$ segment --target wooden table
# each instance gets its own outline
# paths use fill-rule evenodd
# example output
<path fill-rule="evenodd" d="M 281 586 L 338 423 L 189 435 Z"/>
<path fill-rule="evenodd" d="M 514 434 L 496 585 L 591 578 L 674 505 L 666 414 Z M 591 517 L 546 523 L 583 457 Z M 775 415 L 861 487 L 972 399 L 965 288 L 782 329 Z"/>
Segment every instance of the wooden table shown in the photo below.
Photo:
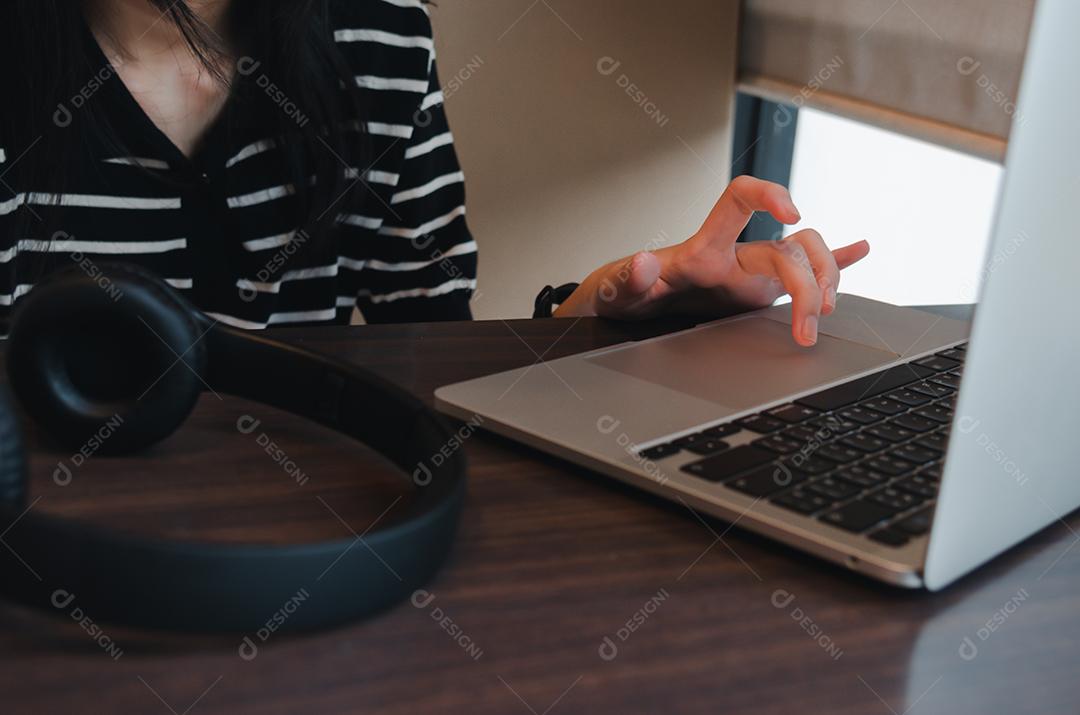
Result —
<path fill-rule="evenodd" d="M 115 646 L 111 655 L 72 620 L 0 605 L 0 713 L 528 713 L 820 713 L 862 715 L 912 713 L 1074 713 L 1080 711 L 1080 517 L 1070 516 L 942 594 L 911 592 L 887 588 L 717 521 L 701 521 L 681 506 L 652 498 L 501 438 L 480 433 L 467 440 L 471 483 L 460 536 L 447 566 L 429 586 L 431 601 L 402 605 L 368 622 L 314 635 L 271 638 L 251 661 L 239 657 L 240 637 L 164 636 L 104 627 Z M 331 433 L 258 405 L 207 395 L 185 429 L 147 455 L 124 459 L 90 458 L 63 488 L 50 478 L 58 461 L 70 457 L 35 437 L 33 496 L 43 497 L 34 508 L 146 533 L 221 541 L 266 540 L 281 542 L 362 533 L 400 494 L 398 481 L 369 452 Z M 540 321 L 278 330 L 276 335 L 372 368 L 429 399 L 441 384 L 672 329 L 674 323 L 623 326 L 597 321 Z M 287 469 L 234 424 L 242 414 L 253 414 L 295 468 Z"/>

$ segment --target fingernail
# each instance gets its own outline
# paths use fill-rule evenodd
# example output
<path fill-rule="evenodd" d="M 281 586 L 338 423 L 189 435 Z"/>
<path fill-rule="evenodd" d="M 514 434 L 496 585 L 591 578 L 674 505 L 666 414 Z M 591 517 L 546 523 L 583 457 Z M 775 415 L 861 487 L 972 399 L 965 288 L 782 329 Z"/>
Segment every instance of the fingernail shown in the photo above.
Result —
<path fill-rule="evenodd" d="M 802 334 L 804 341 L 811 345 L 816 344 L 818 337 L 818 327 L 819 321 L 817 316 L 809 316 L 804 319 L 802 327 Z"/>
<path fill-rule="evenodd" d="M 826 302 L 830 310 L 834 310 L 836 306 L 837 300 L 837 293 L 836 288 L 830 287 L 827 292 Z"/>

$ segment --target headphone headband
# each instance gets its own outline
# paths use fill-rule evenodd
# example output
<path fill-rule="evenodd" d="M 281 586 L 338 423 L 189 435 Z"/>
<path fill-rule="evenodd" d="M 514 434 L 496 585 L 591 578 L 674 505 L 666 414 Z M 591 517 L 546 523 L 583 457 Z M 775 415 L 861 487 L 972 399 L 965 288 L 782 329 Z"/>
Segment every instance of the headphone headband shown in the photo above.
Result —
<path fill-rule="evenodd" d="M 77 437 L 104 407 L 137 410 L 152 426 L 109 438 L 138 446 L 171 432 L 191 407 L 183 400 L 172 404 L 150 398 L 176 398 L 179 383 L 131 402 L 130 384 L 118 382 L 119 396 L 93 391 L 82 376 L 64 373 L 68 351 L 87 344 L 71 344 L 70 336 L 57 335 L 80 321 L 96 327 L 117 319 L 129 325 L 132 312 L 157 333 L 155 321 L 165 316 L 163 330 L 181 334 L 187 325 L 187 351 L 196 343 L 203 345 L 203 357 L 189 365 L 213 390 L 254 400 L 301 415 L 367 444 L 412 476 L 417 493 L 402 521 L 362 537 L 287 546 L 192 543 L 141 538 L 32 511 L 24 514 L 26 482 L 13 415 L 0 406 L 0 518 L 10 550 L 0 553 L 0 594 L 26 604 L 54 611 L 57 592 L 75 594 L 82 610 L 98 621 L 165 630 L 253 632 L 300 592 L 304 603 L 282 625 L 282 631 L 328 627 L 373 613 L 406 597 L 434 573 L 449 550 L 464 497 L 465 465 L 460 449 L 438 464 L 426 462 L 453 437 L 432 410 L 407 392 L 368 371 L 296 347 L 217 325 L 197 312 L 160 280 L 126 268 L 108 272 L 126 298 L 108 307 L 87 292 L 86 277 L 68 272 L 33 291 L 17 314 L 8 351 L 10 381 L 33 417 L 65 442 Z M 189 373 L 181 366 L 170 372 Z"/>

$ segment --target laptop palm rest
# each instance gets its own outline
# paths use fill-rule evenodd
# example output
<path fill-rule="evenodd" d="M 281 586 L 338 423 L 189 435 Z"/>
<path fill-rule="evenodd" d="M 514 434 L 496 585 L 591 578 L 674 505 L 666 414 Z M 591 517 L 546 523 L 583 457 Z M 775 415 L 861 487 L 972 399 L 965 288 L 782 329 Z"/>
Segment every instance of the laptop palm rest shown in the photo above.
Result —
<path fill-rule="evenodd" d="M 587 358 L 591 363 L 721 405 L 734 412 L 743 411 L 889 364 L 900 357 L 891 352 L 823 334 L 814 348 L 802 348 L 792 341 L 790 325 L 762 317 L 748 317 L 729 321 L 655 340 L 630 345 Z"/>

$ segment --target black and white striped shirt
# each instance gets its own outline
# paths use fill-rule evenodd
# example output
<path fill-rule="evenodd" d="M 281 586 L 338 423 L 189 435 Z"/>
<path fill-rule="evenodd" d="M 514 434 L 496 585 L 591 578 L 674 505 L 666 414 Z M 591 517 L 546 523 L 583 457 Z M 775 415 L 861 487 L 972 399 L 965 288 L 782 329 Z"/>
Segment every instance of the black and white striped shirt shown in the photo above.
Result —
<path fill-rule="evenodd" d="M 357 168 L 349 155 L 338 157 L 347 176 L 362 181 L 366 191 L 339 214 L 331 252 L 313 256 L 300 250 L 305 240 L 292 191 L 274 154 L 280 149 L 255 116 L 215 124 L 196 156 L 189 160 L 150 120 L 117 76 L 106 76 L 94 101 L 105 102 L 132 156 L 112 156 L 104 146 L 73 157 L 64 193 L 21 183 L 19 165 L 35 161 L 32 136 L 13 146 L 0 137 L 0 322 L 6 323 L 13 304 L 32 289 L 42 254 L 55 266 L 62 255 L 90 262 L 127 261 L 142 265 L 161 276 L 222 323 L 251 330 L 279 324 L 346 323 L 357 306 L 369 322 L 467 319 L 476 276 L 476 245 L 465 222 L 464 182 L 443 108 L 428 9 L 418 0 L 350 0 L 336 3 L 334 40 L 356 77 L 368 114 L 366 132 L 375 164 Z M 302 111 L 274 93 L 267 79 L 267 97 L 282 111 Z M 62 211 L 59 234 L 44 235 L 51 211 Z M 20 212 L 31 212 L 33 221 L 19 221 Z M 29 226 L 29 235 L 16 235 L 16 227 Z"/>

